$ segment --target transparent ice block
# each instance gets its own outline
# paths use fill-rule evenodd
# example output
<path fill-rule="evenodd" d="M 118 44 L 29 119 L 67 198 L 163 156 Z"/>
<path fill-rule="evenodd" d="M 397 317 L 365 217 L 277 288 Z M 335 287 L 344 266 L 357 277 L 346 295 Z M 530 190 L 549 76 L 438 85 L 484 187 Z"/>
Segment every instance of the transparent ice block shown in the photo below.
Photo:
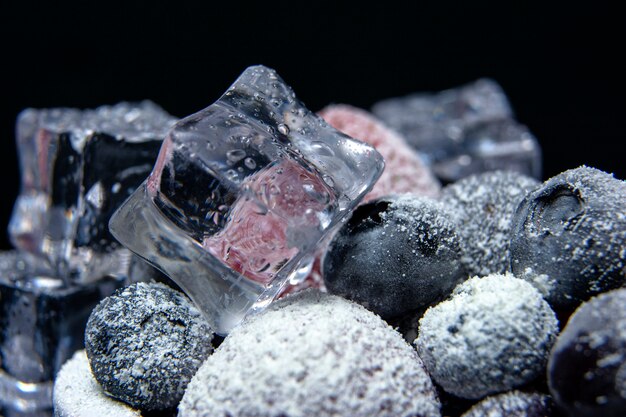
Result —
<path fill-rule="evenodd" d="M 527 128 L 511 119 L 500 119 L 476 124 L 465 131 L 463 150 L 459 155 L 440 161 L 432 166 L 433 171 L 438 177 L 450 182 L 474 174 L 498 170 L 506 170 L 515 171 L 535 178 L 540 179 L 542 174 L 541 157 L 541 151 L 536 139 Z"/>
<path fill-rule="evenodd" d="M 166 137 L 154 169 L 147 180 L 114 215 L 110 224 L 111 233 L 124 245 L 166 273 L 186 292 L 205 314 L 218 333 L 225 334 L 249 312 L 261 309 L 274 298 L 287 281 L 305 277 L 310 269 L 318 243 L 348 214 L 371 188 L 383 170 L 382 157 L 371 147 L 337 131 L 305 107 L 274 70 L 261 66 L 247 68 L 224 95 L 211 106 L 178 122 Z"/>
<path fill-rule="evenodd" d="M 85 325 L 92 310 L 101 299 L 109 295 L 123 283 L 121 279 L 106 277 L 88 284 L 66 286 L 63 280 L 54 277 L 47 263 L 43 263 L 28 253 L 15 251 L 0 252 L 0 415 L 42 415 L 51 410 L 53 380 L 61 365 L 78 349 L 83 347 Z"/>
<path fill-rule="evenodd" d="M 446 90 L 436 94 L 419 93 L 381 101 L 372 106 L 372 111 L 389 126 L 403 134 L 409 143 L 423 155 L 435 174 L 445 183 L 452 182 L 469 175 L 496 169 L 510 169 L 537 178 L 541 178 L 541 152 L 538 142 L 528 129 L 513 119 L 513 112 L 505 94 L 497 83 L 489 79 L 480 79 L 474 82 L 455 89 Z"/>
<path fill-rule="evenodd" d="M 18 117 L 16 136 L 22 176 L 21 189 L 9 226 L 9 232 L 14 245 L 47 261 L 57 276 L 69 281 L 84 282 L 97 279 L 107 274 L 122 275 L 126 271 L 129 254 L 112 237 L 108 230 L 108 222 L 112 213 L 142 182 L 150 172 L 158 154 L 162 141 L 175 119 L 153 103 L 146 101 L 138 104 L 122 103 L 112 106 L 103 106 L 94 110 L 58 109 L 26 109 Z"/>

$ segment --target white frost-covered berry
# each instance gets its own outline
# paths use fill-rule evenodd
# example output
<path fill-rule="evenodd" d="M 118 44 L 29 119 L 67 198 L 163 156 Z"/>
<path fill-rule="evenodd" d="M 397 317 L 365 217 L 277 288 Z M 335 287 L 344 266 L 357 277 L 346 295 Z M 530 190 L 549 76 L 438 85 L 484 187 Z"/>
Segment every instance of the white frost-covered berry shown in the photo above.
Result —
<path fill-rule="evenodd" d="M 336 296 L 308 290 L 275 302 L 265 311 L 248 319 L 231 333 L 213 355 L 208 358 L 191 381 L 179 407 L 179 417 L 220 416 L 245 417 L 281 416 L 296 417 L 314 416 L 319 417 L 440 416 L 440 406 L 432 383 L 415 351 L 404 341 L 400 335 L 377 316 L 359 305 Z"/>
<path fill-rule="evenodd" d="M 494 273 L 503 273 L 511 271 L 509 248 L 513 225 L 515 210 L 526 195 L 540 184 L 537 180 L 514 171 L 493 171 L 467 177 L 445 187 L 442 194 L 441 201 L 449 211 L 458 226 L 457 231 L 461 240 L 462 262 L 471 275 L 485 276 Z"/>
<path fill-rule="evenodd" d="M 84 350 L 79 350 L 62 366 L 55 379 L 53 394 L 53 401 L 55 413 L 55 417 L 75 417 L 96 416 L 119 417 L 141 417 L 141 412 L 107 395 L 92 375 L 86 354 Z"/>
<path fill-rule="evenodd" d="M 554 313 L 535 288 L 525 281 L 512 276 L 495 274 L 482 278 L 474 277 L 459 285 L 448 300 L 428 309 L 420 321 L 419 335 L 415 342 L 420 356 L 433 379 L 448 392 L 462 398 L 477 399 L 493 393 L 506 391 L 530 381 L 544 371 L 549 351 L 558 332 L 558 323 Z"/>

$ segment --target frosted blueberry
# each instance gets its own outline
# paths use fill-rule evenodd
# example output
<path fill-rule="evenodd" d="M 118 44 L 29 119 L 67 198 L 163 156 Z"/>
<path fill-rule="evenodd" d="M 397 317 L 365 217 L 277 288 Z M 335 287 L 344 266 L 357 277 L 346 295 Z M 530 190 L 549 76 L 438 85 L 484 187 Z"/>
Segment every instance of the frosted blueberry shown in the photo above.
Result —
<path fill-rule="evenodd" d="M 495 273 L 504 273 L 510 270 L 509 244 L 511 237 L 512 220 L 516 209 L 527 193 L 541 184 L 536 179 L 511 171 L 494 171 L 468 177 L 444 188 L 441 201 L 449 210 L 458 226 L 457 230 L 461 240 L 462 261 L 470 274 L 483 276 Z"/>
<path fill-rule="evenodd" d="M 119 290 L 113 295 L 103 300 L 94 310 L 88 322 L 85 337 L 85 345 L 91 368 L 96 379 L 107 393 L 114 397 L 142 410 L 166 410 L 177 406 L 189 381 L 207 356 L 212 353 L 212 332 L 199 312 L 183 294 L 162 284 L 137 283 Z"/>
<path fill-rule="evenodd" d="M 539 393 L 528 393 L 516 391 L 509 392 L 485 398 L 460 417 L 545 417 L 552 415 L 552 401 L 549 396 Z"/>
<path fill-rule="evenodd" d="M 550 390 L 557 404 L 573 417 L 592 416 L 620 417 L 626 415 L 626 287 L 602 294 L 581 305 L 572 316 L 554 345 L 548 365 L 548 379 Z"/>
<path fill-rule="evenodd" d="M 490 394 L 509 390 L 532 380 L 544 371 L 549 351 L 556 336 L 558 323 L 554 313 L 535 288 L 527 282 L 508 275 L 495 274 L 482 278 L 474 277 L 459 285 L 448 300 L 428 309 L 420 321 L 419 335 L 415 342 L 419 353 L 433 379 L 448 392 L 462 398 L 478 399 Z"/>
<path fill-rule="evenodd" d="M 350 219 L 335 236 L 324 259 L 323 268 L 324 281 L 329 292 L 340 295 L 357 302 L 385 318 L 394 317 L 418 308 L 427 306 L 446 296 L 467 275 L 460 261 L 459 244 L 454 226 L 440 204 L 433 200 L 408 196 L 382 198 L 357 208 Z"/>
<path fill-rule="evenodd" d="M 526 197 L 515 214 L 512 239 L 510 246 L 512 271 L 515 275 L 528 280 L 538 287 L 554 309 L 571 312 L 582 302 L 597 294 L 622 286 L 626 283 L 626 182 L 616 179 L 611 175 L 596 169 L 583 167 L 566 171 L 550 179 Z"/>
<path fill-rule="evenodd" d="M 214 416 L 260 417 L 279 416 L 299 417 L 310 416 L 325 417 L 440 416 L 439 405 L 434 387 L 417 354 L 402 338 L 399 334 L 378 317 L 360 306 L 344 299 L 314 290 L 306 290 L 277 301 L 260 314 L 250 316 L 230 334 L 212 356 L 208 358 L 191 381 L 179 407 L 179 417 Z"/>

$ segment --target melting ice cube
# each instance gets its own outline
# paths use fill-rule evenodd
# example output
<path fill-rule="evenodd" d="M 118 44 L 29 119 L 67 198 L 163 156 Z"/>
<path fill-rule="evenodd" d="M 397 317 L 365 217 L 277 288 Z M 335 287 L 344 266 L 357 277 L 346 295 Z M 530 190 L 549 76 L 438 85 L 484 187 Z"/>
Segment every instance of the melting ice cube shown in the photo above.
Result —
<path fill-rule="evenodd" d="M 17 127 L 17 140 L 22 176 L 21 192 L 17 200 L 9 227 L 9 232 L 14 245 L 47 261 L 55 271 L 55 276 L 71 281 L 83 282 L 98 279 L 107 274 L 117 275 L 125 273 L 127 253 L 108 232 L 108 222 L 112 213 L 142 182 L 150 172 L 158 154 L 162 141 L 175 119 L 153 103 L 143 102 L 138 104 L 121 103 L 114 106 L 104 106 L 93 110 L 61 109 L 27 109 L 19 115 Z"/>
<path fill-rule="evenodd" d="M 249 67 L 219 100 L 207 108 L 178 122 L 167 136 L 153 171 L 148 179 L 114 215 L 110 224 L 111 232 L 124 245 L 162 270 L 181 286 L 205 314 L 215 329 L 224 334 L 241 320 L 248 311 L 261 309 L 273 299 L 287 281 L 310 266 L 316 246 L 358 203 L 371 188 L 382 172 L 383 158 L 369 145 L 352 139 L 336 130 L 302 105 L 291 89 L 273 70 L 262 66 Z"/>

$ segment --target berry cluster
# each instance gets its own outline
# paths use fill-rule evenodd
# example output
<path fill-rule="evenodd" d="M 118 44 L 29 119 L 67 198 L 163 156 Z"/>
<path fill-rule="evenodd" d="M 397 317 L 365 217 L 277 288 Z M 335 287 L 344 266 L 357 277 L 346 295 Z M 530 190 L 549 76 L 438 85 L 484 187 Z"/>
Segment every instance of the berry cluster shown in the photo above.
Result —
<path fill-rule="evenodd" d="M 86 355 L 79 353 L 63 367 L 55 386 L 56 413 L 61 416 L 82 416 L 94 410 L 114 416 L 152 414 L 187 416 L 439 416 L 444 415 L 489 416 L 626 416 L 626 287 L 626 230 L 626 183 L 598 170 L 580 166 L 541 183 L 519 173 L 495 171 L 467 177 L 440 188 L 416 181 L 410 194 L 404 194 L 409 183 L 388 172 L 388 182 L 361 205 L 335 234 L 315 272 L 324 279 L 304 281 L 325 290 L 310 289 L 286 296 L 258 314 L 251 315 L 220 344 L 196 308 L 183 294 L 163 284 L 137 283 L 102 301 L 92 314 L 86 333 Z M 360 113 L 350 123 L 375 123 Z M 349 108 L 330 108 L 325 113 L 346 112 Z M 405 159 L 395 156 L 399 168 Z"/>

